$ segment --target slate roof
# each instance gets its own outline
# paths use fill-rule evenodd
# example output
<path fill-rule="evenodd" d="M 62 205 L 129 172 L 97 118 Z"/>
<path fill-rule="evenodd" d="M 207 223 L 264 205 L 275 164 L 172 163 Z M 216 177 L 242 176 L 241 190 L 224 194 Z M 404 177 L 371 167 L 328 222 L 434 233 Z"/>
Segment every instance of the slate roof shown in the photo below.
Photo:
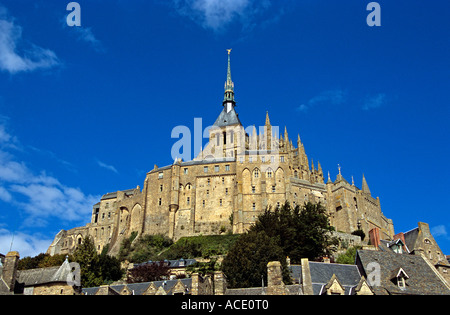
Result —
<path fill-rule="evenodd" d="M 179 280 L 187 289 L 186 295 L 190 293 L 192 285 L 192 278 L 186 278 L 182 279 L 169 280 L 150 282 L 129 284 L 111 285 L 109 288 L 115 292 L 113 293 L 119 294 L 123 290 L 125 286 L 131 291 L 133 295 L 143 295 L 148 288 L 153 283 L 157 290 L 161 287 L 166 291 L 167 295 L 173 295 L 173 290 Z M 95 295 L 101 287 L 94 287 L 92 288 L 83 288 L 82 290 L 83 294 L 88 295 Z"/>
<path fill-rule="evenodd" d="M 241 125 L 241 123 L 235 110 L 234 107 L 227 113 L 226 111 L 226 107 L 225 106 L 223 110 L 215 122 L 213 126 L 216 127 L 224 127 L 234 125 Z"/>
<path fill-rule="evenodd" d="M 314 295 L 320 295 L 323 291 L 323 289 L 328 283 L 334 274 L 345 289 L 345 295 L 350 295 L 355 293 L 354 290 L 361 280 L 361 275 L 356 265 L 349 265 L 313 262 L 309 262 L 310 272 Z M 291 265 L 290 268 L 291 272 L 291 276 L 296 281 L 302 282 L 302 269 L 301 265 Z"/>
<path fill-rule="evenodd" d="M 195 264 L 197 261 L 194 259 L 181 259 L 177 260 L 166 260 L 162 261 L 165 265 L 166 264 L 169 268 L 182 268 Z M 138 264 L 134 264 L 134 267 L 143 266 L 143 265 L 152 264 L 159 264 L 161 261 L 150 261 L 146 262 Z"/>
<path fill-rule="evenodd" d="M 252 296 L 266 295 L 267 289 L 267 287 L 261 288 L 263 287 L 256 287 L 252 288 L 248 288 L 228 289 L 226 290 L 225 295 L 243 295 Z M 303 293 L 300 285 L 286 285 L 286 288 L 289 293 L 289 295 L 303 295 Z"/>
<path fill-rule="evenodd" d="M 27 287 L 41 285 L 51 283 L 56 283 L 67 282 L 67 276 L 71 273 L 71 269 L 67 260 L 59 267 L 53 267 L 33 269 L 18 271 L 18 275 L 17 282 L 22 286 Z"/>
<path fill-rule="evenodd" d="M 439 278 L 431 265 L 427 263 L 423 257 L 416 255 L 398 254 L 386 251 L 357 250 L 357 264 L 364 276 L 370 281 L 371 279 L 367 277 L 367 272 L 370 274 L 375 270 L 371 269 L 366 271 L 368 264 L 375 262 L 379 264 L 380 268 L 380 286 L 373 286 L 374 294 L 400 294 L 423 295 L 450 295 L 450 290 Z M 399 288 L 392 279 L 392 274 L 397 272 L 401 268 L 409 277 L 406 281 L 406 287 L 403 289 Z"/>

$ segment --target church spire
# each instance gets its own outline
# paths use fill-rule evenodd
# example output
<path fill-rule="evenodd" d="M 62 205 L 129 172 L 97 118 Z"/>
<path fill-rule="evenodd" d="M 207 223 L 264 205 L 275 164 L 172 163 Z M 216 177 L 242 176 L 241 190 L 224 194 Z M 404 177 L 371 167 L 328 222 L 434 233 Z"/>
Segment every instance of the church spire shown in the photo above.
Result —
<path fill-rule="evenodd" d="M 364 174 L 363 173 L 362 188 L 362 192 L 370 195 L 371 193 L 369 188 Z"/>
<path fill-rule="evenodd" d="M 226 110 L 227 112 L 231 111 L 234 107 L 236 103 L 234 97 L 234 84 L 232 80 L 231 73 L 231 61 L 230 57 L 232 49 L 227 49 L 228 55 L 228 60 L 227 79 L 225 85 L 225 89 L 223 105 L 226 106 Z"/>

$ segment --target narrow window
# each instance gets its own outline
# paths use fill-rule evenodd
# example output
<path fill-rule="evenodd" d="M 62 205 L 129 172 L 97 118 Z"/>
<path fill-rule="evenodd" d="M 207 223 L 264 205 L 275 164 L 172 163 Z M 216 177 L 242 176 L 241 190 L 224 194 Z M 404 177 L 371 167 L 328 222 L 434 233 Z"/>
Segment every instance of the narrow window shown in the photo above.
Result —
<path fill-rule="evenodd" d="M 226 165 L 225 167 L 225 171 L 230 171 L 230 165 Z"/>
<path fill-rule="evenodd" d="M 253 203 L 253 209 L 255 212 L 256 208 L 256 203 Z"/>
<path fill-rule="evenodd" d="M 204 169 L 204 173 L 208 173 L 208 166 L 205 166 Z"/>
<path fill-rule="evenodd" d="M 255 186 L 252 186 L 252 192 L 253 194 L 257 191 L 256 190 Z"/>
<path fill-rule="evenodd" d="M 220 166 L 216 165 L 215 167 L 215 171 L 216 173 L 220 171 Z"/>

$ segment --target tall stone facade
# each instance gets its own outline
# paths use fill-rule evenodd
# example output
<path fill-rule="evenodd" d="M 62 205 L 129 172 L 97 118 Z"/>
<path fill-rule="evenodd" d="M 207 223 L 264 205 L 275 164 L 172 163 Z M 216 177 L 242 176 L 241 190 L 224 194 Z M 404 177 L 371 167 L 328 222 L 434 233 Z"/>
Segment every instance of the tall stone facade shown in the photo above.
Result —
<path fill-rule="evenodd" d="M 392 239 L 394 232 L 393 223 L 382 214 L 379 198 L 373 198 L 364 175 L 361 189 L 346 181 L 340 171 L 335 181 L 330 178 L 324 183 L 324 174 L 320 163 L 310 163 L 299 134 L 295 146 L 285 127 L 282 136 L 278 126 L 272 126 L 267 112 L 263 126 L 244 128 L 237 114 L 231 70 L 229 51 L 227 76 L 222 110 L 213 127 L 209 129 L 209 142 L 191 162 L 176 158 L 173 164 L 163 167 L 155 166 L 146 176 L 143 187 L 106 194 L 93 208 L 91 223 L 85 226 L 58 233 L 48 250 L 50 254 L 71 253 L 86 235 L 92 236 L 99 252 L 109 243 L 109 253 L 117 254 L 122 239 L 130 236 L 133 231 L 142 234 L 163 234 L 175 240 L 185 236 L 221 234 L 225 232 L 244 233 L 267 207 L 274 208 L 288 201 L 292 206 L 302 205 L 306 202 L 322 203 L 329 212 L 331 224 L 339 231 L 350 233 L 360 228 L 367 234 L 374 227 L 379 228 L 384 239 Z"/>

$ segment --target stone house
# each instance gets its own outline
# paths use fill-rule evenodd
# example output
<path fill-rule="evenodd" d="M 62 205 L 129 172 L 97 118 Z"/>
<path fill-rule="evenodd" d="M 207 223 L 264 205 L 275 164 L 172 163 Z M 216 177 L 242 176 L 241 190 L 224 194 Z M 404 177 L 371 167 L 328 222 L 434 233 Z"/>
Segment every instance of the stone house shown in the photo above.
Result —
<path fill-rule="evenodd" d="M 9 252 L 6 256 L 1 270 L 0 289 L 0 295 L 79 295 L 82 288 L 75 285 L 68 284 L 68 277 L 72 271 L 67 258 L 65 261 L 60 267 L 53 267 L 25 270 L 17 270 L 18 262 L 20 257 L 18 252 Z"/>
<path fill-rule="evenodd" d="M 450 295 L 450 286 L 425 256 L 421 255 L 413 255 L 406 253 L 397 253 L 392 251 L 380 250 L 357 250 L 356 264 L 362 275 L 367 279 L 376 295 Z"/>
<path fill-rule="evenodd" d="M 450 264 L 432 235 L 428 223 L 419 222 L 418 227 L 406 232 L 401 232 L 395 235 L 392 240 L 389 241 L 381 239 L 379 231 L 376 227 L 369 232 L 370 243 L 379 251 L 388 252 L 400 254 L 421 256 L 431 265 L 437 270 L 441 277 L 445 279 L 447 283 L 450 283 Z"/>

